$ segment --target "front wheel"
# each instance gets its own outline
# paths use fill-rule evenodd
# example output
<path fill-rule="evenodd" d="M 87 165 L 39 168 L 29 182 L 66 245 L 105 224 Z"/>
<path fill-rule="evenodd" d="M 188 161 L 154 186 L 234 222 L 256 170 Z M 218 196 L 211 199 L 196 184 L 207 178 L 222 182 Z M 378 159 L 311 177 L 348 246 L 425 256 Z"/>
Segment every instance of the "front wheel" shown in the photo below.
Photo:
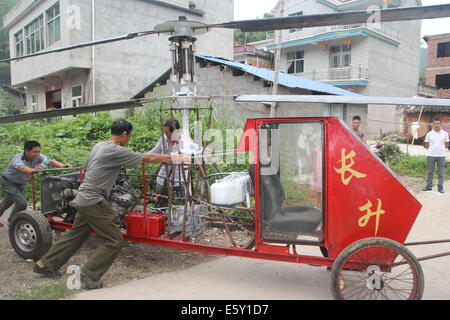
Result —
<path fill-rule="evenodd" d="M 36 261 L 40 259 L 50 248 L 52 244 L 52 231 L 49 223 L 41 213 L 36 211 L 23 211 L 15 214 L 12 219 L 9 226 L 9 237 L 11 245 L 18 255 L 25 259 L 32 259 Z"/>
<path fill-rule="evenodd" d="M 421 300 L 424 288 L 424 277 L 422 269 L 419 263 L 415 257 L 406 247 L 399 243 L 389 239 L 379 238 L 368 238 L 356 242 L 345 249 L 338 257 L 335 262 L 331 271 L 331 288 L 334 298 L 338 300 Z"/>

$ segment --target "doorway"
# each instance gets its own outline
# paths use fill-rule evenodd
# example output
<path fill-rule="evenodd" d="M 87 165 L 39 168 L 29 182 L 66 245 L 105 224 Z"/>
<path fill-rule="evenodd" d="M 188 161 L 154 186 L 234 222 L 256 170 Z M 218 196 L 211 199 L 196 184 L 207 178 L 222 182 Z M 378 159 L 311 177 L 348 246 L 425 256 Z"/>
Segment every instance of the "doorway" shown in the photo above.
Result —
<path fill-rule="evenodd" d="M 61 109 L 62 107 L 62 91 L 60 88 L 59 90 L 51 91 L 46 92 L 46 108 L 47 110 L 52 109 Z"/>

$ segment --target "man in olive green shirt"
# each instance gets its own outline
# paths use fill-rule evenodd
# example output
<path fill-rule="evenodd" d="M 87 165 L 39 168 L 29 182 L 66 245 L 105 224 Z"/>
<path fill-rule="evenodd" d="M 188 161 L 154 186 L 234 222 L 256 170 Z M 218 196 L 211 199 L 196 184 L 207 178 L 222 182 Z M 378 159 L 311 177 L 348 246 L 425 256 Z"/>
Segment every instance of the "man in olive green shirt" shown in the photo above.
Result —
<path fill-rule="evenodd" d="M 102 243 L 90 257 L 88 261 L 81 269 L 81 283 L 84 289 L 95 289 L 103 287 L 99 280 L 112 264 L 119 253 L 123 242 L 123 236 L 115 220 L 116 215 L 108 201 L 113 186 L 118 177 L 122 167 L 136 167 L 143 163 L 159 163 L 189 161 L 190 157 L 183 155 L 144 154 L 133 152 L 125 147 L 131 138 L 133 126 L 125 120 L 118 120 L 112 126 L 110 140 L 98 143 L 93 149 L 83 168 L 86 172 L 84 180 L 72 205 L 77 208 L 77 212 L 72 231 L 66 232 L 63 236 L 34 267 L 33 271 L 48 277 L 59 277 L 58 269 L 66 263 L 87 239 L 90 233 L 94 232 L 102 239 Z"/>

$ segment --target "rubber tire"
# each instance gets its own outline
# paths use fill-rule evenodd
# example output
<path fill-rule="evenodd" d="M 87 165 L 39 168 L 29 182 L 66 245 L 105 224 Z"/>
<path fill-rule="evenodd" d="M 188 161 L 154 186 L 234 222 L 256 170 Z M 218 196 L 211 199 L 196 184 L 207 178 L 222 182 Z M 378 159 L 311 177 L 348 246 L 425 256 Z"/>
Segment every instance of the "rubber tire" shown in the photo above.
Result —
<path fill-rule="evenodd" d="M 418 287 L 416 295 L 412 300 L 421 300 L 424 289 L 424 274 L 419 262 L 410 250 L 398 242 L 384 238 L 367 238 L 358 241 L 352 244 L 342 251 L 335 261 L 331 270 L 331 276 L 330 287 L 335 300 L 342 300 L 338 292 L 339 278 L 339 271 L 348 258 L 355 252 L 366 247 L 381 245 L 395 250 L 402 253 L 411 263 L 418 277 L 418 281 L 417 285 Z"/>
<path fill-rule="evenodd" d="M 51 227 L 48 221 L 40 212 L 36 211 L 22 211 L 15 214 L 11 221 L 9 225 L 9 237 L 11 245 L 18 255 L 25 259 L 31 259 L 35 261 L 39 260 L 43 256 L 47 253 L 50 248 L 52 244 L 52 232 Z M 26 222 L 30 224 L 33 228 L 36 234 L 36 243 L 34 247 L 31 251 L 26 251 L 22 250 L 16 242 L 15 237 L 15 231 L 17 224 L 22 222 Z"/>

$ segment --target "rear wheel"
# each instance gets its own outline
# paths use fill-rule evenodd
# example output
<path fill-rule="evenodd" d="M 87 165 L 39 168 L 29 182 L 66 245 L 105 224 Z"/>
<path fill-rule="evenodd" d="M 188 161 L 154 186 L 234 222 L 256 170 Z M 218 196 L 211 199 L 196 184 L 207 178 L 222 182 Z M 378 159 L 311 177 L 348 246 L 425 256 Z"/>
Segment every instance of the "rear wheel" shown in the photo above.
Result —
<path fill-rule="evenodd" d="M 52 244 L 52 231 L 49 223 L 41 213 L 37 211 L 25 211 L 15 214 L 10 223 L 9 228 L 9 237 L 11 245 L 18 255 L 26 259 L 32 259 L 36 261 L 40 259 L 50 248 Z"/>
<path fill-rule="evenodd" d="M 334 298 L 340 300 L 421 300 L 424 288 L 424 276 L 420 264 L 411 252 L 401 244 L 389 239 L 379 238 L 368 238 L 356 242 L 345 249 L 338 257 L 335 262 L 331 271 L 331 288 Z"/>

